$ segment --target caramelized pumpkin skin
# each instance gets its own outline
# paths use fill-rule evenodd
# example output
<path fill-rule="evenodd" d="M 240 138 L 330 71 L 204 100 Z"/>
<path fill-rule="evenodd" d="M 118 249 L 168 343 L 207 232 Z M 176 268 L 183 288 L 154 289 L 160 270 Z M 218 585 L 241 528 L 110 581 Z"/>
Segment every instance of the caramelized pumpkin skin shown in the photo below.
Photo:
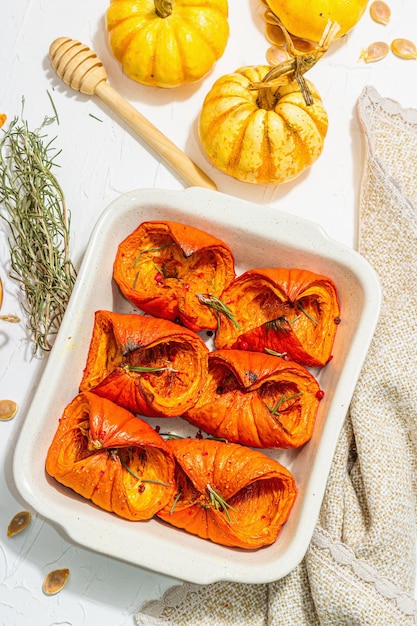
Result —
<path fill-rule="evenodd" d="M 96 394 L 109 399 L 134 413 L 149 416 L 173 417 L 180 415 L 194 404 L 206 377 L 208 365 L 208 349 L 198 335 L 191 331 L 169 321 L 135 314 L 123 314 L 106 311 L 96 311 L 93 330 L 86 365 L 80 385 L 80 391 L 92 391 Z"/>
<path fill-rule="evenodd" d="M 100 507 L 126 519 L 138 521 L 152 518 L 159 509 L 164 507 L 171 497 L 174 484 L 174 459 L 163 439 L 144 421 L 106 399 L 88 392 L 78 394 L 65 409 L 47 454 L 46 471 L 59 482 Z"/>
<path fill-rule="evenodd" d="M 220 349 L 231 348 L 263 352 L 267 349 L 279 354 L 285 354 L 288 358 L 308 367 L 324 366 L 330 358 L 338 323 L 340 322 L 340 307 L 336 287 L 332 280 L 325 276 L 303 269 L 271 268 L 261 268 L 248 271 L 236 278 L 223 292 L 221 299 L 230 310 L 236 323 L 223 314 L 215 340 L 216 347 Z"/>
<path fill-rule="evenodd" d="M 209 354 L 209 369 L 206 384 L 197 402 L 184 416 L 190 422 L 213 436 L 256 448 L 294 448 L 299 447 L 308 441 L 312 435 L 319 404 L 320 392 L 319 384 L 310 372 L 296 363 L 266 354 L 236 350 L 217 350 Z"/>
<path fill-rule="evenodd" d="M 222 545 L 250 549 L 255 549 L 271 544 L 275 541 L 293 506 L 297 495 L 297 489 L 294 478 L 286 468 L 260 451 L 246 448 L 237 444 L 205 439 L 184 439 L 167 441 L 176 461 L 176 488 L 170 503 L 156 515 L 163 520 L 190 533 Z"/>
<path fill-rule="evenodd" d="M 113 276 L 124 296 L 136 306 L 151 315 L 174 321 L 178 320 L 186 327 L 197 332 L 203 329 L 217 329 L 217 318 L 214 312 L 199 299 L 199 295 L 219 297 L 222 291 L 235 277 L 234 260 L 231 250 L 225 243 L 211 235 L 194 227 L 171 221 L 149 221 L 141 224 L 119 245 L 115 260 Z"/>

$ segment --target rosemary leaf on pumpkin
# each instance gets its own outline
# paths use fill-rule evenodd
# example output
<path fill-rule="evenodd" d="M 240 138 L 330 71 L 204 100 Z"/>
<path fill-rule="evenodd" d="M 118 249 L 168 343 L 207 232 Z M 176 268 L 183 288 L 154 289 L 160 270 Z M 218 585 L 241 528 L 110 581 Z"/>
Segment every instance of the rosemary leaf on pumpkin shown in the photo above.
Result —
<path fill-rule="evenodd" d="M 278 352 L 267 347 L 264 348 L 265 353 L 282 358 L 284 358 L 288 355 L 287 354 L 286 352 Z"/>
<path fill-rule="evenodd" d="M 151 483 L 156 484 L 167 487 L 171 486 L 169 484 L 159 480 L 155 479 L 145 479 L 132 470 L 123 458 L 123 457 L 119 448 L 118 453 L 118 455 L 122 465 L 128 473 L 134 477 L 134 478 L 143 483 Z"/>
<path fill-rule="evenodd" d="M 159 251 L 174 245 L 174 241 L 160 246 L 147 248 L 140 251 L 137 256 L 134 263 L 134 267 L 136 267 L 140 260 L 142 255 L 146 253 Z"/>
<path fill-rule="evenodd" d="M 176 507 L 177 503 L 179 502 L 183 495 L 183 492 L 181 488 L 176 495 L 172 505 L 169 512 L 170 516 L 172 516 Z"/>
<path fill-rule="evenodd" d="M 299 397 L 304 394 L 301 392 L 287 396 L 284 394 L 279 398 L 276 404 L 273 408 L 267 407 L 271 414 L 275 415 L 279 415 L 280 414 L 279 410 L 283 403 L 288 401 L 293 400 Z"/>
<path fill-rule="evenodd" d="M 196 294 L 198 299 L 201 303 L 206 305 L 214 311 L 217 316 L 218 320 L 218 324 L 220 325 L 220 319 L 219 314 L 222 313 L 229 318 L 235 327 L 240 331 L 240 327 L 232 312 L 228 306 L 216 297 L 210 294 Z"/>
<path fill-rule="evenodd" d="M 207 484 L 207 489 L 209 493 L 210 501 L 211 505 L 217 510 L 222 510 L 225 514 L 230 523 L 230 517 L 228 509 L 235 511 L 235 509 L 222 498 L 219 493 L 212 488 L 210 484 Z"/>
<path fill-rule="evenodd" d="M 53 140 L 49 140 L 41 133 L 44 126 L 56 118 L 46 118 L 39 129 L 30 130 L 26 119 L 16 117 L 11 122 L 7 130 L 2 129 L 0 141 L 0 216 L 8 223 L 10 231 L 9 239 L 11 266 L 10 277 L 19 282 L 24 295 L 22 305 L 34 344 L 34 354 L 39 350 L 50 351 L 52 336 L 58 332 L 76 277 L 76 272 L 70 258 L 69 245 L 70 219 L 61 187 L 52 170 L 59 152 L 53 146 Z"/>
<path fill-rule="evenodd" d="M 315 325 L 318 325 L 318 321 L 311 315 L 303 305 L 301 302 L 298 302 L 297 305 L 298 309 L 302 311 Z"/>
<path fill-rule="evenodd" d="M 149 373 L 166 371 L 175 373 L 179 372 L 176 370 L 171 367 L 161 366 L 161 367 L 139 366 L 137 366 L 129 365 L 129 371 L 132 371 L 142 373 Z"/>

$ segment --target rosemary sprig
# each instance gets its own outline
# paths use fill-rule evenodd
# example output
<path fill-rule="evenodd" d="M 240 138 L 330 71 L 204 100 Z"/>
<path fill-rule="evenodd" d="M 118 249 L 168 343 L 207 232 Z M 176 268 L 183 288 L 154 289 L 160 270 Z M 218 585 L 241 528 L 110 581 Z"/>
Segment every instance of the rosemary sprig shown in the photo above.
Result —
<path fill-rule="evenodd" d="M 172 433 L 167 432 L 169 433 L 159 433 L 161 437 L 165 440 L 181 440 L 188 437 Z M 207 440 L 211 440 L 225 442 L 229 441 L 225 438 L 223 438 L 212 436 L 211 435 L 204 438 Z"/>
<path fill-rule="evenodd" d="M 265 346 L 264 351 L 268 354 L 282 358 L 286 357 L 287 356 L 287 352 L 283 352 L 281 353 Z"/>
<path fill-rule="evenodd" d="M 157 372 L 168 371 L 174 373 L 178 373 L 179 370 L 175 370 L 174 368 L 170 367 L 163 366 L 159 367 L 139 366 L 137 366 L 129 365 L 129 371 L 133 371 L 141 373 L 148 373 Z"/>
<path fill-rule="evenodd" d="M 151 483 L 156 484 L 167 487 L 171 486 L 167 483 L 154 479 L 145 479 L 132 470 L 125 461 L 122 456 L 121 451 L 122 450 L 118 449 L 118 455 L 122 465 L 128 472 L 130 474 L 135 478 L 141 482 L 144 483 Z"/>
<path fill-rule="evenodd" d="M 316 325 L 318 325 L 318 321 L 308 312 L 301 302 L 298 302 L 297 305 L 298 309 L 302 311 L 303 314 L 307 317 Z"/>
<path fill-rule="evenodd" d="M 57 110 L 55 106 L 55 104 L 51 95 L 48 90 L 47 93 L 47 94 L 52 108 L 54 113 L 54 117 L 52 118 L 48 118 L 45 120 L 48 124 L 49 123 L 54 120 L 55 120 L 58 125 L 59 125 L 59 118 Z"/>
<path fill-rule="evenodd" d="M 276 415 L 280 415 L 279 410 L 282 405 L 285 401 L 289 401 L 297 398 L 304 394 L 302 393 L 304 392 L 299 392 L 295 394 L 286 397 L 284 393 L 279 399 L 276 404 L 273 408 L 267 407 L 271 414 Z"/>
<path fill-rule="evenodd" d="M 240 331 L 240 327 L 231 310 L 226 304 L 216 297 L 210 294 L 196 294 L 200 302 L 207 305 L 209 307 L 214 311 L 216 315 L 218 320 L 218 324 L 220 325 L 220 318 L 219 314 L 222 313 L 229 318 L 235 327 Z"/>
<path fill-rule="evenodd" d="M 290 331 L 289 325 L 290 327 L 291 322 L 289 322 L 286 316 L 282 316 L 266 322 L 266 331 L 282 332 L 284 334 L 288 334 Z"/>
<path fill-rule="evenodd" d="M 149 252 L 154 252 L 159 251 L 165 249 L 174 245 L 174 242 L 170 242 L 161 246 L 146 248 L 140 251 L 135 259 L 133 267 L 136 267 L 142 255 Z"/>
<path fill-rule="evenodd" d="M 179 502 L 183 495 L 183 491 L 180 488 L 176 496 L 170 509 L 169 515 L 172 516 L 176 507 L 177 503 Z"/>
<path fill-rule="evenodd" d="M 70 217 L 66 207 L 63 192 L 52 170 L 59 153 L 52 146 L 54 140 L 47 142 L 41 131 L 44 125 L 51 123 L 55 118 L 46 118 L 39 129 L 31 131 L 26 120 L 16 117 L 10 124 L 7 130 L 3 130 L 0 145 L 0 216 L 8 223 L 10 231 L 9 239 L 11 263 L 10 277 L 19 282 L 25 297 L 22 305 L 34 343 L 34 354 L 38 349 L 48 351 L 52 348 L 51 337 L 58 332 L 76 277 L 76 272 L 70 258 L 69 245 Z"/>
<path fill-rule="evenodd" d="M 174 433 L 159 433 L 161 437 L 165 440 L 181 440 L 185 438 L 184 436 L 178 435 Z"/>
<path fill-rule="evenodd" d="M 103 122 L 103 120 L 91 113 L 89 113 L 89 116 L 94 119 L 101 123 Z"/>
<path fill-rule="evenodd" d="M 230 523 L 230 517 L 228 509 L 235 511 L 235 509 L 222 498 L 208 483 L 207 485 L 207 489 L 209 493 L 210 501 L 211 505 L 217 510 L 221 510 L 225 513 L 228 520 Z"/>

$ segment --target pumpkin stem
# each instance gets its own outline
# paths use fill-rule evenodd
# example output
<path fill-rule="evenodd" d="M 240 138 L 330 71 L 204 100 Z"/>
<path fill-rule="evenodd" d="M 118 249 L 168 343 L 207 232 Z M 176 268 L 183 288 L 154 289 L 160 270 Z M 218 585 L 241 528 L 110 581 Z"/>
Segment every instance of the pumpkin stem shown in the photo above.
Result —
<path fill-rule="evenodd" d="M 316 49 L 311 52 L 303 53 L 296 50 L 289 35 L 284 27 L 277 18 L 277 22 L 280 26 L 284 34 L 291 55 L 290 59 L 279 64 L 271 68 L 264 77 L 262 81 L 257 83 L 252 83 L 249 88 L 259 90 L 258 107 L 270 110 L 274 108 L 278 99 L 277 92 L 279 87 L 296 79 L 307 106 L 313 105 L 313 98 L 304 75 L 309 70 L 318 62 L 327 51 L 340 29 L 340 25 L 334 22 L 328 22 L 325 28 L 321 39 Z"/>
<path fill-rule="evenodd" d="M 155 10 L 156 15 L 161 18 L 163 19 L 171 15 L 172 14 L 173 6 L 173 1 L 171 0 L 154 0 Z"/>

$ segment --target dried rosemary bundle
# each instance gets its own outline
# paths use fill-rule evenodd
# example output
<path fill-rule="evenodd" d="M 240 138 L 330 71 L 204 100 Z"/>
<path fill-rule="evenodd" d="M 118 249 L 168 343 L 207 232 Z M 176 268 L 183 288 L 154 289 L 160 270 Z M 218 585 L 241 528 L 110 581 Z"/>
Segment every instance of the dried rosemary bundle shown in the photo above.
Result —
<path fill-rule="evenodd" d="M 12 120 L 7 130 L 1 129 L 0 150 L 0 215 L 10 226 L 9 240 L 11 263 L 10 277 L 21 283 L 25 296 L 22 306 L 28 318 L 28 325 L 35 345 L 34 352 L 39 350 L 50 351 L 52 336 L 57 333 L 75 281 L 76 273 L 69 254 L 70 217 L 66 207 L 63 192 L 52 170 L 59 152 L 53 148 L 53 141 L 46 141 L 46 135 L 41 135 L 43 126 L 57 118 L 46 118 L 40 128 L 32 131 L 28 128 L 28 122 L 21 117 Z"/>

